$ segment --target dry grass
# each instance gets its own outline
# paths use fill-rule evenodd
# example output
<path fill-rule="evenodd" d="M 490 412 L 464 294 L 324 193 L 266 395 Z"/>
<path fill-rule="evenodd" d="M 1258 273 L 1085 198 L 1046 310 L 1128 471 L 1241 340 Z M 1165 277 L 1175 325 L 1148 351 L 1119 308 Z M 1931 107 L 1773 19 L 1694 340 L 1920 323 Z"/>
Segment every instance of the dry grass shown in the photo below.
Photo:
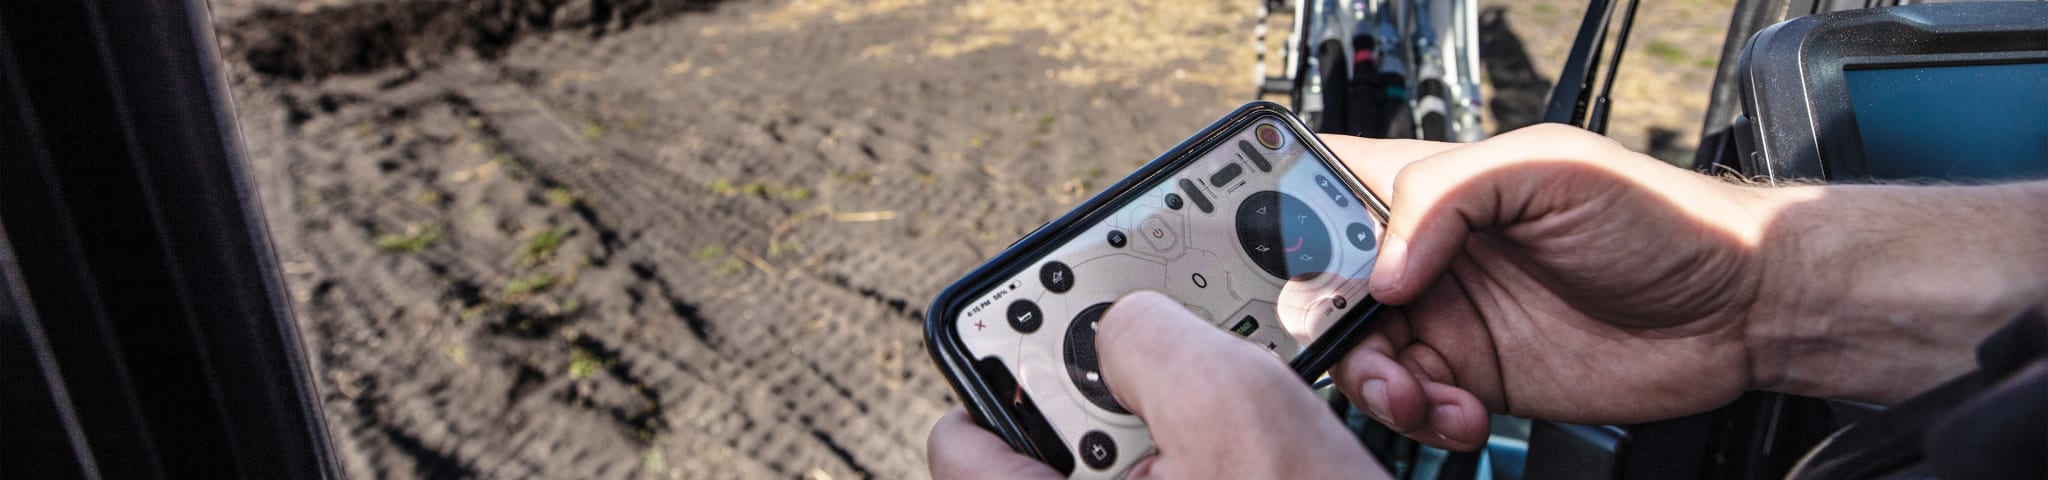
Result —
<path fill-rule="evenodd" d="M 1127 87 L 1145 87 L 1171 102 L 1183 101 L 1169 86 L 1179 82 L 1219 87 L 1225 95 L 1251 91 L 1252 80 L 1249 69 L 1254 59 L 1250 28 L 1254 22 L 1253 2 L 1213 2 L 1195 3 L 1160 1 L 1108 2 L 1076 2 L 1056 0 L 976 0 L 961 6 L 956 12 L 965 21 L 939 30 L 941 34 L 1011 36 L 1026 32 L 1044 32 L 1050 40 L 1036 49 L 1040 54 L 1070 63 L 1068 68 L 1048 72 L 1048 76 L 1064 83 L 1080 85 L 1110 84 Z M 1242 98 L 1217 100 L 1234 103 Z"/>
<path fill-rule="evenodd" d="M 1029 46 L 1042 55 L 1063 61 L 1068 67 L 1045 71 L 1046 78 L 1071 85 L 1110 85 L 1142 88 L 1176 105 L 1186 101 L 1213 102 L 1224 107 L 1244 101 L 1254 85 L 1250 70 L 1254 57 L 1250 28 L 1255 21 L 1252 1 L 1190 3 L 1164 0 L 1142 0 L 1126 2 L 1078 2 L 1058 0 L 974 0 L 960 3 L 905 0 L 862 2 L 843 0 L 797 0 L 752 18 L 749 29 L 777 31 L 793 29 L 810 22 L 848 22 L 910 8 L 934 8 L 931 29 L 909 33 L 898 41 L 865 46 L 859 56 L 864 59 L 913 61 L 917 58 L 951 58 L 991 48 L 1018 45 L 1027 38 L 1047 39 Z M 1188 84 L 1221 87 L 1216 98 L 1186 99 L 1176 87 Z M 708 36 L 725 33 L 723 28 L 706 28 L 698 33 Z"/>
<path fill-rule="evenodd" d="M 1610 118 L 1608 135 L 1637 151 L 1649 150 L 1652 130 L 1676 131 L 1676 148 L 1690 152 L 1697 139 L 1733 0 L 1668 0 L 1642 3 L 1611 98 L 1613 108 Z M 1555 81 L 1584 13 L 1585 0 L 1479 0 L 1482 9 L 1505 8 L 1510 28 L 1525 44 L 1536 71 Z"/>
<path fill-rule="evenodd" d="M 786 31 L 813 22 L 850 22 L 913 9 L 928 9 L 933 28 L 908 33 L 900 40 L 863 47 L 861 59 L 914 62 L 916 58 L 950 58 L 999 47 L 1022 46 L 1067 65 L 1044 72 L 1047 79 L 1071 85 L 1138 87 L 1171 103 L 1206 102 L 1225 108 L 1250 99 L 1254 84 L 1256 1 L 1196 2 L 1141 0 L 1126 2 L 1077 2 L 1058 0 L 970 0 L 956 3 L 927 0 L 794 0 L 742 22 L 748 30 Z M 1670 151 L 1689 151 L 1695 143 L 1733 0 L 1671 0 L 1643 3 L 1613 94 L 1609 135 L 1636 150 L 1649 150 L 1653 132 L 1674 132 Z M 1555 80 L 1583 14 L 1584 0 L 1479 0 L 1481 9 L 1501 8 L 1507 12 L 1510 28 L 1523 40 L 1537 72 Z M 1267 24 L 1268 69 L 1277 73 L 1279 48 L 1287 29 L 1284 12 Z M 1183 98 L 1183 85 L 1214 86 L 1215 98 Z M 708 27 L 699 34 L 717 35 L 726 29 Z M 1484 121 L 1493 129 L 1490 111 Z"/>

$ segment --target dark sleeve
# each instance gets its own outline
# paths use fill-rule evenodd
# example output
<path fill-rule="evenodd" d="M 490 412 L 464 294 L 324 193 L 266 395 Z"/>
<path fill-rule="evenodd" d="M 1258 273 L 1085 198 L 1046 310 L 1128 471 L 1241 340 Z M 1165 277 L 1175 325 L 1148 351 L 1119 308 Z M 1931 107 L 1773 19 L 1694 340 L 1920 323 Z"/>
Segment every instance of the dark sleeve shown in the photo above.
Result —
<path fill-rule="evenodd" d="M 1834 433 L 1791 470 L 1787 479 L 1932 478 L 1957 479 L 2002 478 L 2048 478 L 2048 302 L 2026 312 L 1992 334 L 1977 349 L 1978 369 Z"/>

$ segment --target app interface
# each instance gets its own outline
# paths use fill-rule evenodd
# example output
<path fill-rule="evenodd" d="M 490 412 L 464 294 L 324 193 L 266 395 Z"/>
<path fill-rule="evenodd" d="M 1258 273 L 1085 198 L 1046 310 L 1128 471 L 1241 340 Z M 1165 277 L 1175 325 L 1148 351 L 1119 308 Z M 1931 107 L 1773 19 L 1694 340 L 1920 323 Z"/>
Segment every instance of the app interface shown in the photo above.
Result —
<path fill-rule="evenodd" d="M 1113 301 L 1127 293 L 1147 289 L 1166 293 L 1202 318 L 1286 359 L 1293 359 L 1311 339 L 1350 309 L 1365 308 L 1368 276 L 1381 237 L 1382 222 L 1294 132 L 1275 119 L 1251 123 L 1158 184 L 1113 209 L 1111 213 L 1018 274 L 981 295 L 956 319 L 956 329 L 977 365 L 1002 365 L 1013 385 L 992 387 L 1015 409 L 1035 405 L 1044 420 L 1025 423 L 1026 433 L 1041 443 L 1057 440 L 1065 449 L 1047 449 L 1047 455 L 1071 455 L 1073 461 L 1052 460 L 1074 478 L 1116 478 L 1154 448 L 1142 422 L 1117 402 L 1101 375 L 1095 345 L 1097 322 Z"/>

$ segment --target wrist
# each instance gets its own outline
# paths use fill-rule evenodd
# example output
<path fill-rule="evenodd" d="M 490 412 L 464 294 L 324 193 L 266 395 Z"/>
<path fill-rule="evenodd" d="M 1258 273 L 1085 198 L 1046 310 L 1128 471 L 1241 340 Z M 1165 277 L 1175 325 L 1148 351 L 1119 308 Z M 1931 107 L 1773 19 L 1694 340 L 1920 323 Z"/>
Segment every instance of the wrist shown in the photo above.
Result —
<path fill-rule="evenodd" d="M 1741 187 L 1740 201 L 1749 233 L 1747 237 L 1757 271 L 1756 291 L 1744 317 L 1744 340 L 1751 390 L 1780 390 L 1789 382 L 1787 366 L 1806 332 L 1800 315 L 1790 313 L 1807 309 L 1817 292 L 1802 291 L 1820 282 L 1811 272 L 1802 272 L 1798 264 L 1808 257 L 1827 251 L 1809 230 L 1788 225 L 1788 212 L 1801 205 L 1812 205 L 1825 194 L 1822 186 L 1762 187 Z"/>
<path fill-rule="evenodd" d="M 2038 239 L 2048 238 L 2048 225 L 2037 217 L 2048 204 L 2048 182 L 1991 186 L 1815 186 L 1760 189 L 1762 232 L 1756 253 L 1762 274 L 1758 299 L 1746 319 L 1745 332 L 1753 389 L 1881 403 L 1895 402 L 1973 368 L 1972 347 L 1998 325 L 2048 293 L 2048 251 Z"/>

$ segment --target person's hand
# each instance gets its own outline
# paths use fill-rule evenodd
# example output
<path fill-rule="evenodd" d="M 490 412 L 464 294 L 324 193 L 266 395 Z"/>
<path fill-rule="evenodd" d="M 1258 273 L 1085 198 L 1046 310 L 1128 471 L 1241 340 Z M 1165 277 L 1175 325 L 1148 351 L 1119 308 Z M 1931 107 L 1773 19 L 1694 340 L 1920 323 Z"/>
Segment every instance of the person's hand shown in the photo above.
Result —
<path fill-rule="evenodd" d="M 1469 450 L 1485 444 L 1489 411 L 1575 423 L 1634 423 L 1700 412 L 1725 404 L 1754 386 L 1743 331 L 1763 273 L 1757 247 L 1767 199 L 1753 190 L 1671 167 L 1588 132 L 1565 126 L 1539 125 L 1465 145 L 1325 136 L 1332 149 L 1393 211 L 1370 284 L 1374 298 L 1391 306 L 1367 339 L 1332 370 L 1341 391 L 1383 423 L 1428 445 Z"/>
<path fill-rule="evenodd" d="M 1128 478 L 1384 478 L 1385 472 L 1310 390 L 1278 357 L 1207 323 L 1165 295 L 1141 291 L 1121 298 L 1102 318 L 1097 343 L 1104 378 L 1121 403 L 1146 422 L 1159 453 L 1136 463 Z M 933 478 L 1057 479 L 1060 475 L 1042 463 L 1014 451 L 998 437 L 975 424 L 964 410 L 954 409 L 939 421 L 929 436 L 927 452 Z"/>

